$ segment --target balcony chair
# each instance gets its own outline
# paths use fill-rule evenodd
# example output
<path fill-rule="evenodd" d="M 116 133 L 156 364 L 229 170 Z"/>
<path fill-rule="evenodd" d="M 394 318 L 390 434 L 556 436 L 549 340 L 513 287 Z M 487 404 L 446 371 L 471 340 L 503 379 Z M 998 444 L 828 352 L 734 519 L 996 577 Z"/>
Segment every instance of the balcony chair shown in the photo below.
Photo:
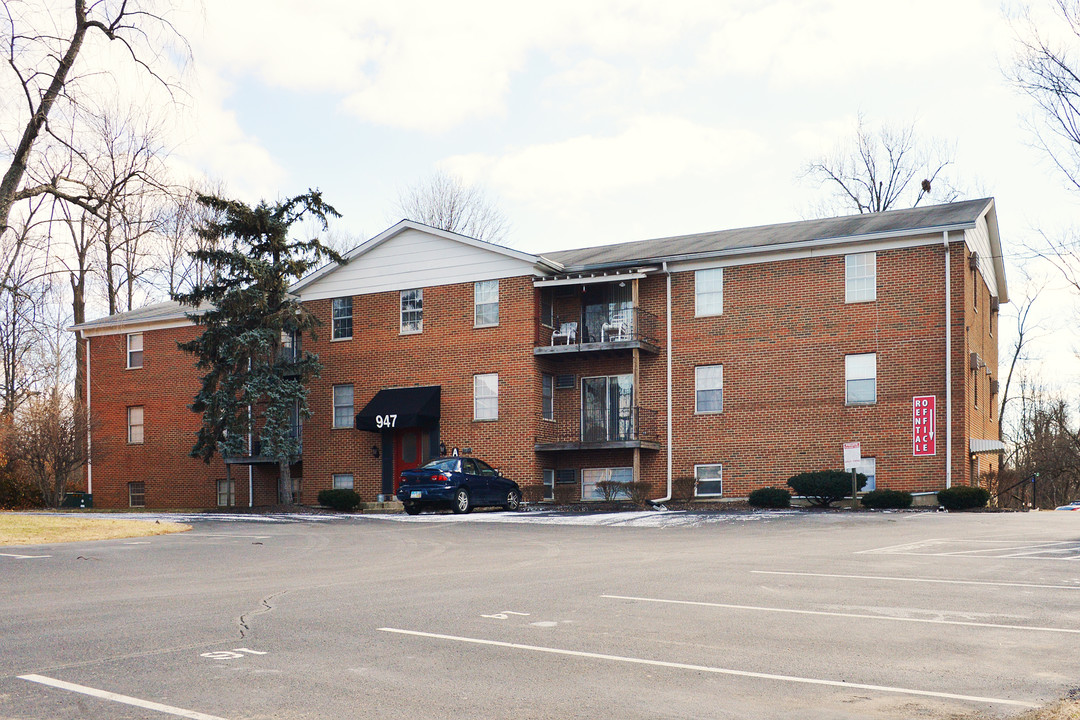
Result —
<path fill-rule="evenodd" d="M 630 323 L 626 313 L 622 312 L 618 312 L 613 314 L 609 320 L 602 325 L 601 330 L 601 341 L 626 341 L 631 339 L 630 327 Z"/>
<path fill-rule="evenodd" d="M 556 338 L 565 338 L 565 344 L 567 345 L 576 343 L 578 322 L 565 322 L 560 324 L 559 329 L 552 332 L 551 339 L 551 346 L 555 345 Z"/>

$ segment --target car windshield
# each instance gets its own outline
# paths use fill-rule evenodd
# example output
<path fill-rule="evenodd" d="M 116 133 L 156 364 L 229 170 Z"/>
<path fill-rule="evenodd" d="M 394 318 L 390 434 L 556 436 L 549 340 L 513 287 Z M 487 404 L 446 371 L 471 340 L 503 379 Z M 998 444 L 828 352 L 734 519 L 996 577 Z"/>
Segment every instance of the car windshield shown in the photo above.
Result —
<path fill-rule="evenodd" d="M 457 458 L 444 458 L 431 461 L 423 466 L 424 469 L 431 469 L 441 471 L 453 472 L 456 471 L 458 460 Z"/>

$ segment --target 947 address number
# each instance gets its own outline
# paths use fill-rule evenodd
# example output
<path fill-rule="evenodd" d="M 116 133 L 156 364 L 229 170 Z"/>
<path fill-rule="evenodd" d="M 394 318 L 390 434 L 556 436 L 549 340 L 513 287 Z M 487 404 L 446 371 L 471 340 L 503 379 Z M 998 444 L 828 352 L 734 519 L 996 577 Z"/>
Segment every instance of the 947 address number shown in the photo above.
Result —
<path fill-rule="evenodd" d="M 375 419 L 375 423 L 378 428 L 392 428 L 396 426 L 397 414 L 388 414 L 384 415 L 376 415 Z"/>

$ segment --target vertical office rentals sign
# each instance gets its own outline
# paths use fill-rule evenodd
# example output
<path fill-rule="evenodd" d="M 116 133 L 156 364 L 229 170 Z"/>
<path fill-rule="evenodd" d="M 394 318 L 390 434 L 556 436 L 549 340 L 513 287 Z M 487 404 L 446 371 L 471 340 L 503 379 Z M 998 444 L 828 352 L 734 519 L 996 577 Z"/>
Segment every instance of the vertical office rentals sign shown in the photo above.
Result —
<path fill-rule="evenodd" d="M 936 455 L 936 395 L 913 397 L 912 413 L 913 429 L 913 456 L 931 456 Z"/>

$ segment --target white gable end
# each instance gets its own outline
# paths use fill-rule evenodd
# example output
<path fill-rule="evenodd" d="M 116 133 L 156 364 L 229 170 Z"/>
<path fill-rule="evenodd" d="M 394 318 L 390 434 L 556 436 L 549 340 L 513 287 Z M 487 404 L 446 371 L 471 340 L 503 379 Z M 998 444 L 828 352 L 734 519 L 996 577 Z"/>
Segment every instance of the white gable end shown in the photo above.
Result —
<path fill-rule="evenodd" d="M 297 291 L 302 300 L 313 300 L 366 294 L 537 274 L 532 263 L 506 254 L 446 238 L 414 228 L 408 228 L 352 258 L 346 265 L 338 267 Z"/>

